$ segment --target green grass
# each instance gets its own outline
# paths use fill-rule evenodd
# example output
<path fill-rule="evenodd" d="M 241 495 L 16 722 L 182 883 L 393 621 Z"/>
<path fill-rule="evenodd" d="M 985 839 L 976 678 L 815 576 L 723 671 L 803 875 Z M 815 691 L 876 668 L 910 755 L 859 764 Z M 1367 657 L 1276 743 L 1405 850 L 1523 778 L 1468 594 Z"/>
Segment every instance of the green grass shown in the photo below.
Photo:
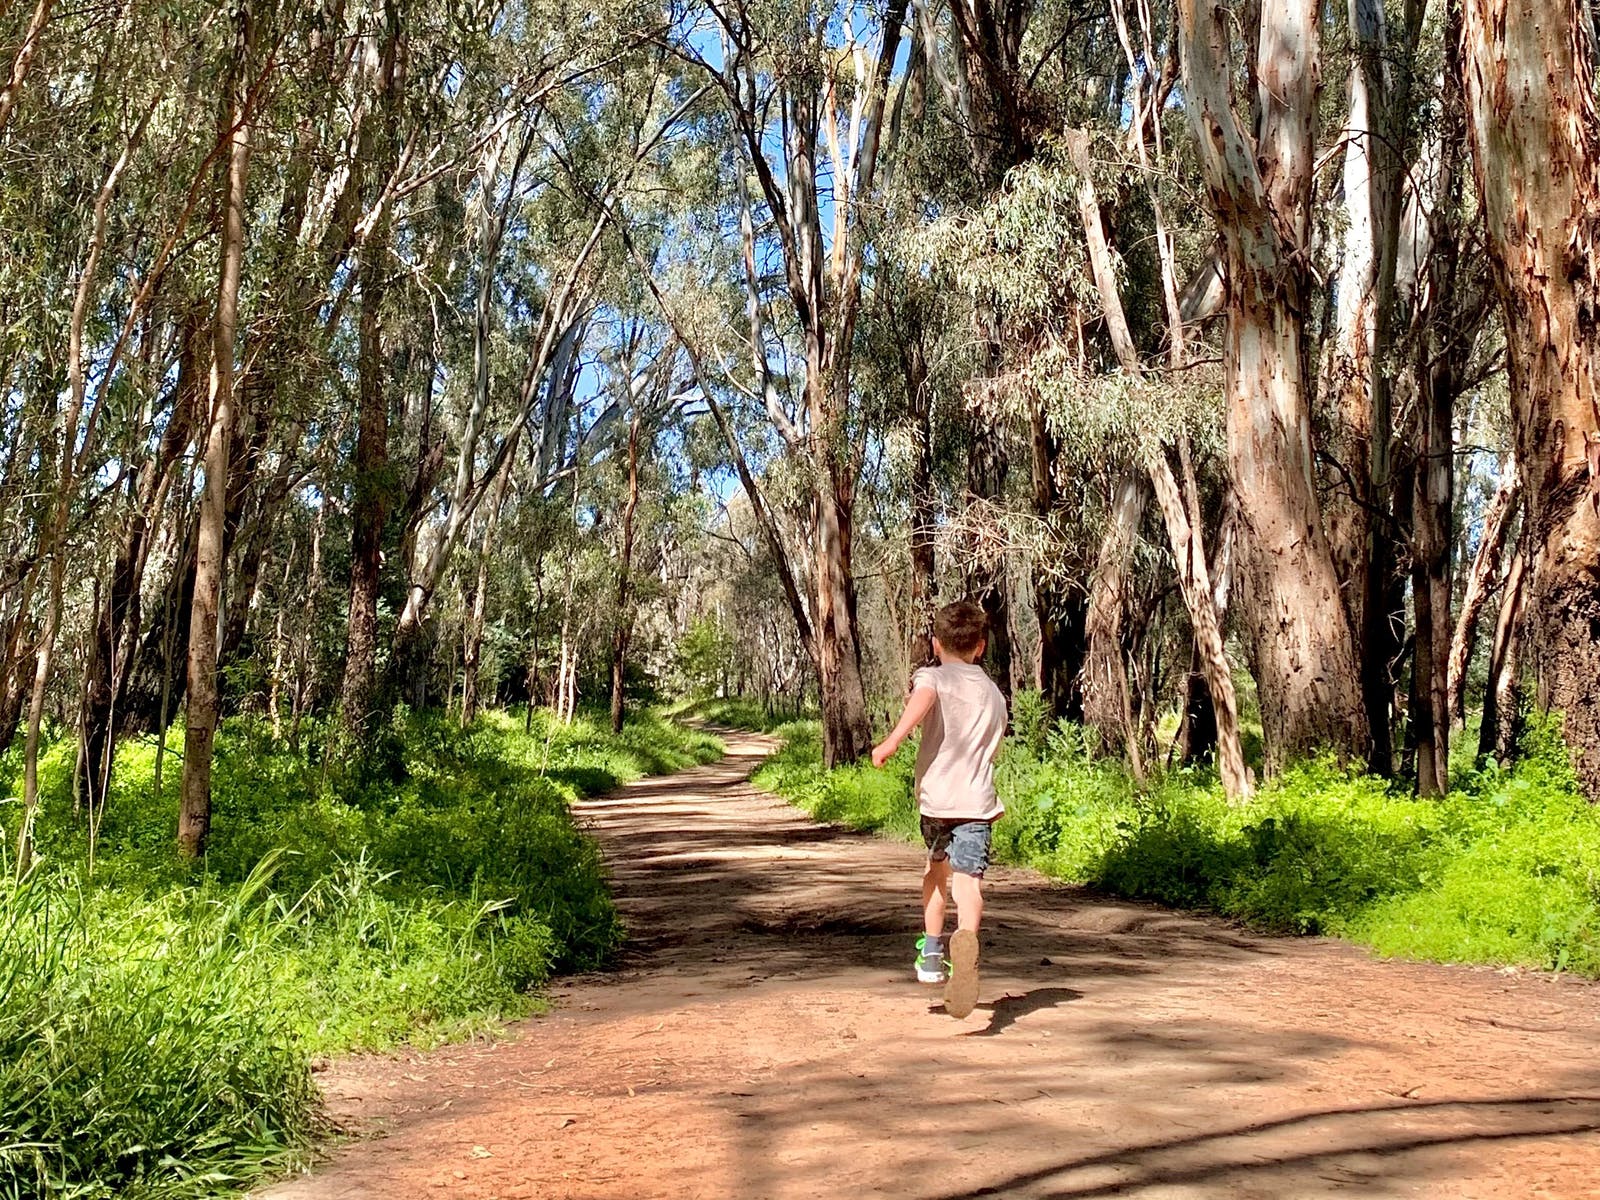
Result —
<path fill-rule="evenodd" d="M 688 699 L 667 711 L 673 720 L 758 732 L 771 732 L 810 715 L 794 706 L 776 702 L 765 706 L 760 700 L 740 697 Z"/>
<path fill-rule="evenodd" d="M 465 1037 L 530 1011 L 551 972 L 602 965 L 623 936 L 595 845 L 575 826 L 567 807 L 575 796 L 719 756 L 717 740 L 643 713 L 618 736 L 588 718 L 566 727 L 537 712 L 529 735 L 519 716 L 488 714 L 466 732 L 441 719 L 401 714 L 351 763 L 326 759 L 315 728 L 297 754 L 250 721 L 230 721 L 219 738 L 214 785 L 214 836 L 203 864 L 184 864 L 172 850 L 178 763 L 169 757 L 165 793 L 153 789 L 153 744 L 123 745 L 90 876 L 87 822 L 72 811 L 68 782 L 73 746 L 54 745 L 44 762 L 38 868 L 23 881 L 0 877 L 0 1197 L 203 1196 L 221 1195 L 297 1158 L 318 1131 L 309 1063 L 315 1055 Z"/>
<path fill-rule="evenodd" d="M 995 829 L 996 858 L 1117 895 L 1219 913 L 1274 933 L 1343 935 L 1386 955 L 1569 971 L 1600 978 L 1600 813 L 1580 796 L 1557 731 L 1547 723 L 1532 730 L 1522 763 L 1507 772 L 1494 767 L 1461 779 L 1443 800 L 1419 800 L 1400 788 L 1325 761 L 1304 764 L 1271 782 L 1246 805 L 1229 806 L 1211 772 L 1173 771 L 1138 789 L 1120 764 L 1091 757 L 1081 732 L 1069 726 L 1049 731 L 1020 722 L 997 763 L 997 784 L 1008 813 Z M 816 722 L 798 722 L 779 728 L 785 747 L 758 771 L 754 781 L 818 817 L 908 840 L 918 836 L 910 779 L 914 749 L 902 749 L 883 772 L 859 765 L 823 772 Z"/>

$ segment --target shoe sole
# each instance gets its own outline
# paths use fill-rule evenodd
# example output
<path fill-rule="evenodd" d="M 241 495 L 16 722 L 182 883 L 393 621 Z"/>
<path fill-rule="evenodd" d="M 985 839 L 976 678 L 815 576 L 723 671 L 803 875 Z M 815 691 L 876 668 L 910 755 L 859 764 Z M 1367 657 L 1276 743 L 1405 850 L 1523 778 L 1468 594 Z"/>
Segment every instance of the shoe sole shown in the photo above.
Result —
<path fill-rule="evenodd" d="M 977 934 L 969 930 L 958 930 L 950 939 L 948 953 L 951 966 L 945 992 L 945 1009 L 948 1014 L 958 1019 L 967 1017 L 976 1006 L 979 984 L 977 967 L 978 951 Z"/>

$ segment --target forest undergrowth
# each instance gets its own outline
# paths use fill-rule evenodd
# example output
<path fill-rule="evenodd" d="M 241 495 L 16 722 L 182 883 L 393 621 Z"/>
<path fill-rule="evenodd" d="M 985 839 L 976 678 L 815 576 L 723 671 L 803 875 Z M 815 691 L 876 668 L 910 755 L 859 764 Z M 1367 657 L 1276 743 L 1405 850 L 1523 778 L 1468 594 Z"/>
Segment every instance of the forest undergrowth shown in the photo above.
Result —
<path fill-rule="evenodd" d="M 312 1065 L 320 1055 L 470 1037 L 532 1010 L 549 975 L 603 965 L 623 937 L 596 847 L 570 817 L 569 801 L 637 777 L 713 760 L 723 749 L 715 738 L 643 713 L 614 737 L 599 718 L 563 725 L 536 711 L 528 729 L 521 714 L 488 713 L 465 732 L 444 717 L 399 714 L 350 762 L 323 753 L 326 727 L 307 724 L 294 750 L 249 718 L 228 721 L 217 745 L 213 839 L 199 869 L 178 860 L 171 835 L 183 729 L 170 732 L 163 791 L 154 788 L 155 741 L 126 741 L 119 750 L 112 795 L 91 836 L 90 813 L 74 812 L 69 780 L 76 750 L 70 739 L 56 743 L 43 761 L 38 866 L 19 882 L 8 859 L 0 887 L 0 1197 L 216 1196 L 297 1160 L 319 1129 Z M 0 761 L 9 795 L 18 792 L 14 753 Z M 15 839 L 15 810 L 0 809 L 7 844 Z"/>
<path fill-rule="evenodd" d="M 1409 789 L 1323 761 L 1304 763 L 1265 785 L 1246 804 L 1229 805 L 1212 770 L 1171 769 L 1138 786 L 1120 761 L 1091 756 L 1084 732 L 1072 724 L 1049 727 L 1035 693 L 1022 693 L 1015 702 L 1015 730 L 997 762 L 996 781 L 1008 813 L 995 829 L 996 858 L 1109 894 L 1216 913 L 1274 933 L 1335 935 L 1369 946 L 1384 956 L 1565 971 L 1600 979 L 1600 813 L 1581 796 L 1555 722 L 1531 722 L 1517 764 L 1508 770 L 1493 764 L 1456 775 L 1445 798 L 1419 800 Z M 753 781 L 817 817 L 909 841 L 919 836 L 910 783 L 916 745 L 903 748 L 882 772 L 861 765 L 822 770 L 819 727 L 813 720 L 775 724 L 759 707 L 735 702 L 703 707 L 708 721 L 776 731 L 784 746 L 758 770 Z"/>

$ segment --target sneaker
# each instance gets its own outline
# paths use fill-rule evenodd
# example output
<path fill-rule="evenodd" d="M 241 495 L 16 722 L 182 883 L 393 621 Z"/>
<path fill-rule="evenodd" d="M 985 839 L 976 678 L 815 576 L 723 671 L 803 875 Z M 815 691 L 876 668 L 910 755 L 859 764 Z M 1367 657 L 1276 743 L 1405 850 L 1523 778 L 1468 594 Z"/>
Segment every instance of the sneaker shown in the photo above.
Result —
<path fill-rule="evenodd" d="M 978 935 L 970 930 L 957 930 L 949 939 L 948 948 L 950 968 L 945 991 L 945 1008 L 948 1014 L 959 1019 L 968 1016 L 976 1005 L 978 994 Z"/>
<path fill-rule="evenodd" d="M 917 978 L 920 983 L 929 984 L 943 984 L 947 976 L 946 963 L 940 950 L 930 953 L 926 951 L 927 935 L 923 934 L 917 941 L 916 946 L 917 954 L 914 963 Z"/>

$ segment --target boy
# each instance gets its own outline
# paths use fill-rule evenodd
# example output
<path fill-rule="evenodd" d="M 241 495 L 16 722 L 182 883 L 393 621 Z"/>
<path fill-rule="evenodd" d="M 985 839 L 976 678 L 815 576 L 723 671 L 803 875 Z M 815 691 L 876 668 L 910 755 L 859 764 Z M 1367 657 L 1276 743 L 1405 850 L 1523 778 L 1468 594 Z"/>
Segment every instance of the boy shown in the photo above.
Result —
<path fill-rule="evenodd" d="M 915 970 L 921 983 L 946 983 L 945 1010 L 959 1019 L 969 1015 L 977 1001 L 977 936 L 982 913 L 981 881 L 988 863 L 992 823 L 1004 813 L 993 783 L 993 763 L 1007 727 L 1005 698 L 978 662 L 986 647 L 987 619 L 980 605 L 966 600 L 942 607 L 934 616 L 932 646 L 940 665 L 917 670 L 904 714 L 888 737 L 871 753 L 874 767 L 882 767 L 918 723 L 924 727 L 915 768 L 915 790 L 928 857 L 923 877 L 924 936 L 919 941 Z M 948 975 L 944 929 L 948 896 L 953 896 L 958 912 L 958 928 L 948 943 Z"/>

